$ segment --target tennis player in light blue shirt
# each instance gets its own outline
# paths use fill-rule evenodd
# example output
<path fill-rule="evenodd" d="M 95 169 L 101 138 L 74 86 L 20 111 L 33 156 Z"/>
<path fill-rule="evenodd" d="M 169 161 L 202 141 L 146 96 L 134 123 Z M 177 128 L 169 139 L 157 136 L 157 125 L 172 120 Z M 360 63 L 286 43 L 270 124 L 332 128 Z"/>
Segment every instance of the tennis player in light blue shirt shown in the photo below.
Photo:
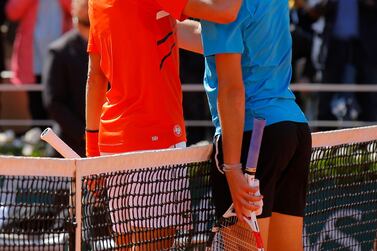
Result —
<path fill-rule="evenodd" d="M 205 21 L 201 21 L 205 63 L 204 85 L 208 98 L 213 122 L 216 128 L 215 139 L 215 156 L 218 169 L 225 165 L 234 172 L 224 172 L 229 189 L 221 190 L 218 198 L 214 195 L 215 202 L 224 203 L 224 195 L 229 192 L 238 216 L 248 212 L 242 205 L 245 194 L 243 188 L 244 184 L 242 172 L 235 167 L 240 163 L 244 168 L 254 118 L 264 118 L 267 124 L 265 129 L 256 177 L 260 180 L 260 188 L 264 203 L 262 215 L 258 218 L 265 247 L 271 250 L 302 250 L 302 232 L 307 180 L 311 149 L 311 134 L 305 116 L 295 101 L 295 96 L 289 88 L 291 77 L 291 58 L 292 44 L 289 26 L 289 9 L 287 0 L 244 0 L 236 20 L 229 24 L 218 24 Z"/>
<path fill-rule="evenodd" d="M 241 64 L 246 97 L 245 130 L 252 130 L 252 122 L 254 117 L 266 118 L 267 125 L 286 120 L 300 122 L 307 122 L 305 116 L 296 104 L 294 95 L 289 88 L 291 77 L 291 50 L 292 42 L 289 30 L 288 9 L 287 1 L 252 1 L 246 0 L 240 10 L 237 20 L 229 25 L 224 25 L 202 21 L 202 34 L 205 58 L 205 70 L 204 85 L 208 96 L 213 122 L 216 128 L 216 134 L 220 134 L 221 130 L 217 108 L 218 80 L 215 61 L 215 54 L 234 53 L 242 54 Z M 280 11 L 281 7 L 287 11 Z"/>

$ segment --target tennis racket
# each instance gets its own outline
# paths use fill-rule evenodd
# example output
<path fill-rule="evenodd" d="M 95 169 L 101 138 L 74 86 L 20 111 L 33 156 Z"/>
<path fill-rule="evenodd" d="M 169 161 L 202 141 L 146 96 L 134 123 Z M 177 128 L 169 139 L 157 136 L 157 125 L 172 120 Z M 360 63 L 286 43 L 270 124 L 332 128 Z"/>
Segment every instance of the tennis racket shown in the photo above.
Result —
<path fill-rule="evenodd" d="M 58 152 L 65 158 L 80 158 L 80 156 L 62 140 L 59 138 L 51 128 L 46 128 L 41 134 L 40 138 L 49 144 Z M 75 248 L 75 231 L 70 231 L 70 228 L 69 230 L 70 234 L 69 239 L 70 239 L 69 243 L 69 250 L 74 250 Z M 73 220 L 75 218 L 74 213 L 71 209 L 69 213 Z M 76 187 L 72 186 L 72 192 L 75 193 L 75 188 Z M 69 226 L 69 227 L 74 229 L 76 225 L 71 225 L 73 226 Z"/>
<path fill-rule="evenodd" d="M 48 143 L 58 152 L 65 158 L 80 158 L 80 156 L 75 152 L 63 141 L 59 138 L 51 128 L 46 128 L 41 134 L 40 138 Z"/>
<path fill-rule="evenodd" d="M 212 230 L 212 233 L 207 242 L 207 250 L 224 250 L 229 251 L 234 250 L 243 251 L 249 250 L 264 251 L 263 243 L 257 221 L 255 212 L 250 212 L 249 217 L 244 217 L 244 222 L 239 221 L 236 216 L 233 206 L 232 204 L 231 206 L 223 216 Z M 259 186 L 259 181 L 255 179 L 255 176 L 263 133 L 265 125 L 265 120 L 255 119 L 248 155 L 245 173 L 246 178 L 250 186 Z M 261 211 L 256 213 L 260 215 Z"/>
<path fill-rule="evenodd" d="M 51 128 L 46 128 L 41 134 L 41 139 L 47 142 L 48 143 L 58 152 L 65 158 L 81 158 L 77 153 L 62 140 L 55 133 Z M 98 180 L 85 183 L 88 189 L 96 196 L 98 196 L 95 191 L 97 186 L 103 186 L 104 184 L 104 180 L 100 178 L 98 178 Z"/>

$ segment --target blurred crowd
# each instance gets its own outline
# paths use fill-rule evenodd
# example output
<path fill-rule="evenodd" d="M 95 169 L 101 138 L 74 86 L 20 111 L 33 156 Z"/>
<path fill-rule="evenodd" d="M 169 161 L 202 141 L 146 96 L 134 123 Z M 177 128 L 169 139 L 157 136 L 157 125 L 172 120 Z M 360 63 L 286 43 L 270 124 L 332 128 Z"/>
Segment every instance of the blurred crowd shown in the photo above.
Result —
<path fill-rule="evenodd" d="M 86 46 L 90 24 L 87 13 L 87 0 L 0 0 L 0 23 L 1 27 L 0 46 L 0 71 L 12 71 L 11 80 L 2 80 L 16 85 L 29 84 L 43 84 L 44 92 L 28 92 L 28 106 L 31 117 L 36 120 L 51 119 L 56 120 L 60 127 L 60 136 L 76 151 L 83 156 L 84 150 L 85 86 L 88 60 Z M 352 84 L 377 84 L 377 0 L 288 0 L 291 11 L 291 25 L 293 49 L 292 60 L 293 71 L 292 82 L 297 83 Z M 365 121 L 372 122 L 377 121 L 377 93 L 367 93 L 321 92 L 313 96 L 303 92 L 297 92 L 297 101 L 306 113 L 310 120 L 322 120 Z M 202 82 L 204 69 L 203 56 L 181 50 L 181 83 L 199 84 Z M 186 120 L 210 120 L 205 93 L 189 92 L 184 94 L 184 111 Z M 212 133 L 212 127 L 188 127 L 188 145 L 202 140 L 210 140 Z M 330 128 L 316 128 L 323 131 Z"/>
<path fill-rule="evenodd" d="M 293 47 L 293 82 L 305 82 L 331 84 L 377 84 L 377 0 L 298 0 L 289 2 L 292 8 L 291 12 Z M 347 93 L 321 92 L 318 96 L 318 102 L 315 108 L 315 115 L 311 119 L 330 121 L 336 120 L 351 121 L 362 121 L 373 122 L 377 120 L 377 94 L 372 92 L 366 93 Z M 298 101 L 303 102 L 300 95 Z M 324 130 L 329 128 L 318 128 Z M 302 70 L 297 74 L 298 69 Z"/>

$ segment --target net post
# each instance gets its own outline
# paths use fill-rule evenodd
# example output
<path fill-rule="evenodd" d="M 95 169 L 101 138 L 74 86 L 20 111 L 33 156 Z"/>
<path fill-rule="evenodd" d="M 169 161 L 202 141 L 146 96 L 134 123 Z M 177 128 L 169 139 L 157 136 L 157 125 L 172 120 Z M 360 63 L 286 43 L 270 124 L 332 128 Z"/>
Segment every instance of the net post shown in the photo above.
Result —
<path fill-rule="evenodd" d="M 76 195 L 75 199 L 76 205 L 75 211 L 76 209 L 76 233 L 75 246 L 76 246 L 75 250 L 81 250 L 81 246 L 82 238 L 81 236 L 82 232 L 82 187 L 82 181 L 81 176 L 77 169 L 76 170 L 75 175 L 76 183 L 75 181 L 76 191 Z"/>

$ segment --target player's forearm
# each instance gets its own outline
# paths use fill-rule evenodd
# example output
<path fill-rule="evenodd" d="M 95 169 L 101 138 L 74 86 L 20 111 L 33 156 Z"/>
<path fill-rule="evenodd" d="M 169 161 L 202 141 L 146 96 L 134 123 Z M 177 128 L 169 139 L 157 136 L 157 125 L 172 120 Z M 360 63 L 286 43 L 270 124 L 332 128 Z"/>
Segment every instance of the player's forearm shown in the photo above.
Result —
<path fill-rule="evenodd" d="M 105 98 L 105 94 L 107 90 L 108 81 L 105 76 L 100 69 L 99 62 L 99 58 L 96 56 L 90 55 L 88 77 L 86 89 L 86 129 L 93 130 L 98 130 L 99 126 L 101 113 Z"/>
<path fill-rule="evenodd" d="M 224 54 L 222 55 L 216 55 L 216 64 L 218 76 L 218 109 L 219 113 L 223 139 L 224 163 L 229 164 L 233 164 L 240 163 L 242 141 L 245 115 L 245 94 L 242 77 L 241 63 L 240 60 L 241 56 L 239 55 L 236 61 L 232 60 L 228 61 L 223 57 L 228 57 L 229 55 Z"/>
<path fill-rule="evenodd" d="M 201 37 L 201 26 L 199 22 L 191 20 L 186 20 L 182 22 L 177 22 L 177 34 L 178 44 L 179 48 L 180 48 L 201 54 L 203 54 L 203 49 Z"/>
<path fill-rule="evenodd" d="M 239 9 L 240 9 L 243 0 L 189 0 L 183 12 L 185 15 L 196 18 L 219 23 L 229 23 L 233 21 L 237 18 Z"/>
<path fill-rule="evenodd" d="M 104 83 L 106 83 L 97 77 L 99 76 L 90 76 L 88 80 L 86 92 L 86 129 L 93 130 L 98 130 L 99 126 L 101 113 L 104 102 L 104 98 L 106 90 Z"/>
<path fill-rule="evenodd" d="M 240 163 L 240 157 L 242 141 L 243 132 L 244 116 L 245 111 L 244 110 L 245 105 L 244 98 L 244 92 L 240 90 L 234 90 L 230 92 L 226 90 L 222 90 L 219 87 L 218 102 L 218 106 L 223 137 L 224 163 L 233 164 Z"/>

